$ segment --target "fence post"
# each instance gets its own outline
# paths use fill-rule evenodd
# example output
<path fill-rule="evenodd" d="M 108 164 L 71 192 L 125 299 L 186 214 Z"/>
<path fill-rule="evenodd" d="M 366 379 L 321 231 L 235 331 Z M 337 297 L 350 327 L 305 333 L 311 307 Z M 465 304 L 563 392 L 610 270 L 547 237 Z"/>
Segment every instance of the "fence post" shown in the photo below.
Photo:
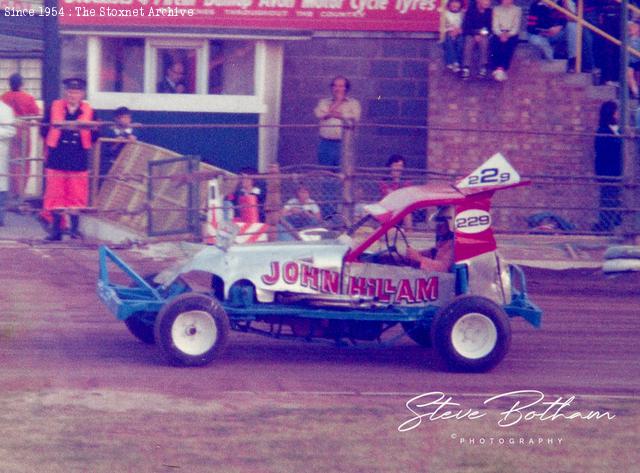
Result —
<path fill-rule="evenodd" d="M 277 226 L 280 219 L 280 211 L 282 207 L 281 188 L 281 174 L 278 164 L 270 164 L 267 169 L 268 178 L 267 179 L 267 189 L 264 206 L 265 214 L 265 221 L 270 227 L 268 234 L 269 241 L 277 241 Z"/>
<path fill-rule="evenodd" d="M 92 167 L 90 183 L 91 183 L 90 201 L 90 205 L 94 207 L 97 205 L 98 190 L 98 186 L 100 178 L 100 169 L 102 151 L 102 139 L 98 139 L 95 144 L 92 151 L 91 158 Z"/>
<path fill-rule="evenodd" d="M 343 185 L 342 200 L 344 207 L 342 214 L 346 217 L 350 224 L 354 219 L 353 181 L 353 176 L 355 165 L 354 140 L 354 131 L 355 127 L 352 123 L 344 123 L 343 127 L 341 155 L 341 172 L 343 176 Z"/>

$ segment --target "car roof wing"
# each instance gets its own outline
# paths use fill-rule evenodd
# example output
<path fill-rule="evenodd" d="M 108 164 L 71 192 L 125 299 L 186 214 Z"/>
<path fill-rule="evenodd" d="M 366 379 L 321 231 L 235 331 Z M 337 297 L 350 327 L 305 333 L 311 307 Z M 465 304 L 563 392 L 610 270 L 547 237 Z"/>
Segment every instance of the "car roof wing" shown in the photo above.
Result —
<path fill-rule="evenodd" d="M 523 180 L 519 174 L 511 165 L 501 153 L 496 153 L 472 172 L 454 185 L 456 189 L 466 196 L 487 192 L 491 192 L 528 184 L 531 182 Z"/>

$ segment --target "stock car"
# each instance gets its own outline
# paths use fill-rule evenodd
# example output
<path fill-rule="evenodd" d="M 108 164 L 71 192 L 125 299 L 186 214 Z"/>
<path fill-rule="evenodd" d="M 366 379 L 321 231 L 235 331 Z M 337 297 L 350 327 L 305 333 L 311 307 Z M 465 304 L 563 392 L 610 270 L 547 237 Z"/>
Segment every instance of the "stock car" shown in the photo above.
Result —
<path fill-rule="evenodd" d="M 100 247 L 100 274 L 97 286 L 99 298 L 119 320 L 123 321 L 134 336 L 147 343 L 156 343 L 168 361 L 176 365 L 196 366 L 205 365 L 220 357 L 228 342 L 230 330 L 268 335 L 278 338 L 325 339 L 344 344 L 366 341 L 391 343 L 405 336 L 422 346 L 432 347 L 446 368 L 459 371 L 487 371 L 496 366 L 508 352 L 511 338 L 510 318 L 521 317 L 537 328 L 541 325 L 542 311 L 528 298 L 524 274 L 519 267 L 507 263 L 497 252 L 490 211 L 492 195 L 497 191 L 527 184 L 499 152 L 456 184 L 434 183 L 398 189 L 376 203 L 366 206 L 367 215 L 342 234 L 329 240 L 256 243 L 242 246 L 221 238 L 217 246 L 205 245 L 190 258 L 151 276 L 140 276 L 106 246 Z M 413 212 L 444 206 L 453 207 L 454 263 L 448 272 L 431 272 L 416 267 L 406 256 L 409 237 L 403 227 L 404 218 Z M 210 289 L 203 291 L 192 290 L 182 277 L 193 271 L 203 271 L 211 275 Z M 133 283 L 125 286 L 111 281 L 109 270 L 114 265 L 129 276 Z"/>

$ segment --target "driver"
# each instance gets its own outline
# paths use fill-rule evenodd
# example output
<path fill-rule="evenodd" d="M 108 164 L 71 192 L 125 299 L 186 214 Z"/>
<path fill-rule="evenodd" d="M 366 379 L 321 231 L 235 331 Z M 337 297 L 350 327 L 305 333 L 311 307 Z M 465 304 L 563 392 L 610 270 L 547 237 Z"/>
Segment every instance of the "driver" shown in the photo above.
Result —
<path fill-rule="evenodd" d="M 409 246 L 407 248 L 407 258 L 419 264 L 420 268 L 427 271 L 440 272 L 448 272 L 454 262 L 454 233 L 452 230 L 452 225 L 454 214 L 454 210 L 452 206 L 441 206 L 433 218 L 436 223 L 436 243 L 435 247 L 421 252 Z"/>

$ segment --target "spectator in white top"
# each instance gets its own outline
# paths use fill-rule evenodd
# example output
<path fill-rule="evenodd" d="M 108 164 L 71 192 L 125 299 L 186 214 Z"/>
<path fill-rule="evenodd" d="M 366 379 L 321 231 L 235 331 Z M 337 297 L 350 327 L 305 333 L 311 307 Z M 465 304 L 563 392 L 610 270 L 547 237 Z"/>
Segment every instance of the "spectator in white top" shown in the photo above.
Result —
<path fill-rule="evenodd" d="M 343 128 L 354 127 L 360 119 L 361 113 L 361 105 L 357 100 L 346 96 L 351 88 L 349 80 L 342 76 L 336 76 L 331 83 L 332 97 L 321 99 L 314 110 L 315 116 L 320 120 L 319 125 L 320 142 L 318 148 L 319 165 L 340 167 L 343 133 Z"/>
<path fill-rule="evenodd" d="M 296 229 L 317 225 L 321 222 L 321 212 L 317 203 L 310 197 L 310 193 L 308 189 L 305 185 L 301 184 L 296 188 L 296 197 L 289 199 L 284 206 L 283 218 L 293 227 Z"/>
<path fill-rule="evenodd" d="M 13 109 L 0 100 L 0 226 L 4 226 L 5 210 L 5 204 L 9 188 L 9 180 L 7 175 L 9 172 L 9 159 L 10 141 L 16 135 L 15 118 Z"/>
<path fill-rule="evenodd" d="M 499 81 L 503 81 L 507 79 L 506 71 L 509 69 L 514 52 L 518 43 L 522 12 L 521 8 L 513 4 L 515 0 L 501 0 L 500 4 L 493 9 L 492 20 L 491 55 L 493 59 L 492 69 L 494 69 L 492 74 L 495 80 Z"/>
<path fill-rule="evenodd" d="M 462 24 L 464 16 L 464 12 L 462 9 L 462 0 L 449 0 L 444 15 L 444 21 L 445 35 L 443 45 L 444 50 L 446 67 L 454 73 L 459 73 L 463 58 L 464 42 L 464 37 L 462 33 Z"/>

